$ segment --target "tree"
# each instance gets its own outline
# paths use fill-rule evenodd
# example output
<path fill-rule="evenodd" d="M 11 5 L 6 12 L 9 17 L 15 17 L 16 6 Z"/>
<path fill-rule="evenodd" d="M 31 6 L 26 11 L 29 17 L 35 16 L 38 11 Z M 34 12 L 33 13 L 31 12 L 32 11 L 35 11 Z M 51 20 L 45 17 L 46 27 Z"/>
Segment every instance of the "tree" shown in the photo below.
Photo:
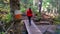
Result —
<path fill-rule="evenodd" d="M 39 11 L 41 15 L 41 10 L 42 4 L 42 0 L 39 0 Z"/>
<path fill-rule="evenodd" d="M 10 3 L 11 13 L 13 17 L 14 22 L 15 22 L 14 26 L 19 26 L 17 24 L 21 23 L 20 22 L 20 21 L 18 18 L 17 20 L 14 18 L 15 14 L 15 11 L 18 10 L 19 12 L 20 8 L 20 1 L 18 0 L 10 0 Z M 17 29 L 13 31 L 16 32 L 14 31 L 18 32 L 13 34 L 21 34 L 20 29 L 19 27 L 13 27 Z M 14 21 L 16 20 L 16 22 Z M 19 22 L 17 21 L 19 20 Z"/>
<path fill-rule="evenodd" d="M 16 15 L 14 14 L 15 10 L 20 10 L 20 4 L 19 0 L 10 0 L 10 1 L 11 13 L 12 15 Z"/>

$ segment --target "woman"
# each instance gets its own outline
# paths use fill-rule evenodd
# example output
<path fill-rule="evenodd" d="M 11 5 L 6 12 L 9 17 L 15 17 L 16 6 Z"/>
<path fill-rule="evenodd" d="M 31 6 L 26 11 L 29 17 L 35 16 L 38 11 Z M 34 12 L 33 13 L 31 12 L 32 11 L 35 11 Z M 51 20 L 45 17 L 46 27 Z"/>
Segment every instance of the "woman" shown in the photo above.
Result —
<path fill-rule="evenodd" d="M 31 23 L 32 11 L 30 7 L 27 11 L 27 16 L 29 21 L 29 25 L 31 25 Z"/>

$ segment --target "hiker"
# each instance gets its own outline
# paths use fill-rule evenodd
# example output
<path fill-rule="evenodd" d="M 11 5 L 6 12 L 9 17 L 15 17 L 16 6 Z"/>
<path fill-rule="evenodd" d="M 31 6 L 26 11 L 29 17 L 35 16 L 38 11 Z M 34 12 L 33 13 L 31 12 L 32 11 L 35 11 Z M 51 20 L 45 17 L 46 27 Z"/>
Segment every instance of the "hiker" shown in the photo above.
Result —
<path fill-rule="evenodd" d="M 29 21 L 29 25 L 31 25 L 31 22 L 32 12 L 31 8 L 28 8 L 27 12 L 27 16 Z"/>

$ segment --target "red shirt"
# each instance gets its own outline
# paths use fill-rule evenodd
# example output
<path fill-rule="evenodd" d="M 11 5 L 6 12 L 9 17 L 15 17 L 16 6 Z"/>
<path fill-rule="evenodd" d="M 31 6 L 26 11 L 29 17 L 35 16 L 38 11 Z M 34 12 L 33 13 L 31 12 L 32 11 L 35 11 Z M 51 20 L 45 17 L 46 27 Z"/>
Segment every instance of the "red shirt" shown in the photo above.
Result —
<path fill-rule="evenodd" d="M 27 16 L 32 17 L 32 11 L 33 10 L 29 9 L 27 11 Z"/>

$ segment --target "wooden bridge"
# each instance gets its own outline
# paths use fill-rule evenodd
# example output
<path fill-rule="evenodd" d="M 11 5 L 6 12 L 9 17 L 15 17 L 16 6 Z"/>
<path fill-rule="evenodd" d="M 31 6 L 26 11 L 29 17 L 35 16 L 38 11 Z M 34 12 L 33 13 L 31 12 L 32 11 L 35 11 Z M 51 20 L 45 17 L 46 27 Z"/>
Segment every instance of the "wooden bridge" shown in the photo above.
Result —
<path fill-rule="evenodd" d="M 28 32 L 28 34 L 42 34 L 42 33 L 34 23 L 32 19 L 31 21 L 32 25 L 30 27 L 28 21 L 29 20 L 24 20 L 24 22 Z"/>
<path fill-rule="evenodd" d="M 42 34 L 47 31 L 52 32 L 50 33 L 54 33 L 56 29 L 56 25 L 37 25 L 32 21 L 34 20 L 31 20 L 31 24 L 33 25 L 29 26 L 29 24 L 28 20 L 23 20 L 25 24 L 26 28 L 28 32 L 28 34 Z"/>

